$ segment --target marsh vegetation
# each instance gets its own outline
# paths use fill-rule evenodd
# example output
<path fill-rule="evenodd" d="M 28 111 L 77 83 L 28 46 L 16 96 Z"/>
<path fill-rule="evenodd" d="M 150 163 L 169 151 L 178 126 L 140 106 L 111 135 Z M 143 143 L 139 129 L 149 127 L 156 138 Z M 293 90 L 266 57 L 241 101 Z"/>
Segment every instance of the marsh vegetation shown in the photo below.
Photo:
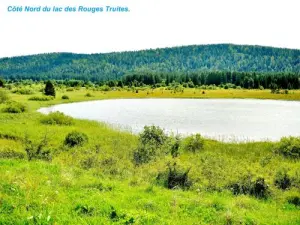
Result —
<path fill-rule="evenodd" d="M 188 137 L 170 135 L 157 126 L 148 126 L 138 135 L 113 129 L 103 123 L 71 118 L 61 113 L 43 115 L 35 110 L 54 104 L 87 100 L 86 94 L 90 93 L 88 100 L 120 98 L 173 97 L 196 97 L 203 98 L 203 89 L 184 88 L 183 92 L 161 89 L 139 89 L 138 93 L 127 88 L 105 91 L 100 87 L 69 87 L 55 84 L 55 98 L 43 101 L 45 83 L 21 84 L 12 83 L 7 87 L 0 89 L 0 224 L 7 224 L 230 224 L 299 224 L 300 160 L 299 162 L 300 137 L 288 137 L 276 142 L 224 143 L 203 138 L 200 134 Z M 270 90 L 218 89 L 205 91 L 205 98 L 224 97 L 300 100 L 300 91 L 292 90 L 287 94 L 272 94 Z M 14 92 L 15 89 L 26 89 L 30 92 Z M 35 96 L 42 100 L 29 100 Z M 7 110 L 7 108 L 16 108 L 16 110 Z M 66 94 L 69 98 L 62 98 Z"/>

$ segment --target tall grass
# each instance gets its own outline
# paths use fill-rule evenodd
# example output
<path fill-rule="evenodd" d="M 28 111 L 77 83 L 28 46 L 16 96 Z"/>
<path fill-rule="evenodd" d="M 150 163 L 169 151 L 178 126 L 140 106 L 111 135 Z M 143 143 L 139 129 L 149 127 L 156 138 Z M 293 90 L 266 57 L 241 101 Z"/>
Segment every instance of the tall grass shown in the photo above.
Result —
<path fill-rule="evenodd" d="M 278 144 L 270 142 L 226 143 L 199 138 L 180 140 L 165 140 L 159 147 L 162 151 L 149 161 L 138 165 L 134 161 L 134 153 L 141 144 L 138 136 L 111 128 L 105 124 L 92 121 L 72 119 L 73 123 L 62 125 L 58 123 L 40 123 L 47 117 L 35 111 L 40 107 L 61 103 L 64 92 L 58 90 L 56 98 L 48 101 L 28 101 L 28 97 L 16 93 L 9 96 L 12 100 L 28 105 L 28 110 L 19 114 L 0 113 L 0 224 L 175 224 L 300 224 L 298 203 L 300 187 L 300 161 L 277 153 Z M 124 91 L 94 91 L 89 99 L 141 97 L 181 97 L 202 96 L 201 91 L 194 93 L 194 89 L 185 89 L 183 94 L 157 90 L 147 95 L 147 91 L 141 90 L 137 93 Z M 250 177 L 250 189 L 259 177 L 263 178 L 269 193 L 265 198 L 259 198 L 246 192 L 239 194 L 233 193 L 230 184 L 242 182 L 244 177 Z M 267 91 L 232 90 L 205 90 L 205 97 L 243 97 L 260 96 L 265 99 L 272 95 Z M 29 162 L 25 144 L 33 146 L 34 153 L 39 153 L 39 145 L 47 133 L 47 143 L 40 152 L 51 152 L 51 161 L 41 160 L 39 155 Z M 89 141 L 71 148 L 64 144 L 66 138 L 72 131 L 79 131 L 87 135 Z M 85 101 L 86 90 L 76 90 L 67 93 L 71 101 Z M 164 182 L 169 177 L 176 178 L 170 190 L 167 185 L 161 185 L 158 178 L 160 174 L 165 174 Z M 274 96 L 288 99 L 299 98 L 300 92 L 290 93 L 291 94 Z M 290 178 L 290 184 L 284 189 L 278 187 L 286 177 Z M 182 175 L 182 182 L 178 182 L 177 175 Z M 178 170 L 173 169 L 174 162 L 178 166 Z M 287 175 L 281 173 L 283 167 Z M 183 176 L 188 170 L 187 177 Z M 188 188 L 180 184 L 187 184 Z M 3 103 L 0 108 L 6 107 Z"/>

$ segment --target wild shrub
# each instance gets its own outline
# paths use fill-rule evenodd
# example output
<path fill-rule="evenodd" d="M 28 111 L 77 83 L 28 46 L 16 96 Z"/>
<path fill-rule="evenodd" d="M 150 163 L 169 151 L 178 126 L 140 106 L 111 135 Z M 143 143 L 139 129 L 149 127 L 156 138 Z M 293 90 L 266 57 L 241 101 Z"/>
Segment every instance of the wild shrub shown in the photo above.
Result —
<path fill-rule="evenodd" d="M 167 136 L 161 128 L 157 126 L 146 126 L 145 125 L 144 130 L 139 136 L 139 139 L 142 144 L 150 144 L 155 146 L 158 147 L 162 146 L 164 144 L 168 137 Z"/>
<path fill-rule="evenodd" d="M 110 91 L 111 89 L 108 85 L 104 85 L 100 87 L 99 90 L 102 91 Z"/>
<path fill-rule="evenodd" d="M 66 89 L 67 92 L 71 92 L 74 91 L 74 88 L 70 88 L 72 87 Z"/>
<path fill-rule="evenodd" d="M 6 91 L 0 89 L 0 104 L 7 102 L 9 99 L 9 97 Z"/>
<path fill-rule="evenodd" d="M 184 142 L 185 142 L 185 150 L 195 153 L 196 152 L 203 149 L 204 143 L 204 138 L 202 138 L 200 134 L 195 134 L 197 135 L 193 135 L 186 138 Z"/>
<path fill-rule="evenodd" d="M 137 165 L 148 162 L 155 158 L 155 156 L 159 153 L 161 153 L 162 148 L 168 138 L 167 136 L 161 128 L 154 126 L 145 126 L 143 131 L 139 136 L 139 144 L 137 148 L 134 153 L 134 160 Z"/>
<path fill-rule="evenodd" d="M 11 90 L 15 87 L 14 86 L 13 84 L 6 84 L 5 87 L 6 89 Z"/>
<path fill-rule="evenodd" d="M 67 95 L 63 95 L 62 98 L 64 100 L 68 100 L 69 98 L 69 96 Z"/>
<path fill-rule="evenodd" d="M 287 173 L 288 172 L 284 169 L 280 170 L 276 173 L 274 180 L 274 183 L 277 188 L 284 190 L 288 189 L 291 185 L 292 184 L 291 179 Z"/>
<path fill-rule="evenodd" d="M 31 97 L 27 100 L 34 101 L 48 101 L 53 100 L 53 97 L 47 96 L 35 96 Z"/>
<path fill-rule="evenodd" d="M 92 97 L 94 96 L 90 93 L 88 93 L 84 96 L 87 97 Z"/>
<path fill-rule="evenodd" d="M 287 158 L 295 159 L 299 159 L 300 157 L 300 137 L 286 137 L 282 138 L 275 148 L 275 153 L 279 154 Z"/>
<path fill-rule="evenodd" d="M 26 88 L 18 88 L 13 90 L 12 89 L 12 93 L 23 95 L 29 95 L 34 94 L 34 91 L 32 89 Z"/>
<path fill-rule="evenodd" d="M 110 217 L 111 221 L 116 222 L 119 224 L 126 224 L 124 225 L 134 224 L 135 222 L 135 220 L 133 216 L 129 215 L 127 215 L 124 213 L 117 212 L 117 210 L 113 207 L 111 207 L 111 212 L 109 214 L 109 219 Z"/>
<path fill-rule="evenodd" d="M 74 209 L 75 212 L 81 215 L 92 216 L 95 209 L 94 207 L 91 207 L 87 205 L 78 204 Z"/>
<path fill-rule="evenodd" d="M 300 195 L 292 195 L 287 197 L 287 202 L 290 204 L 292 204 L 296 206 L 300 207 Z"/>
<path fill-rule="evenodd" d="M 24 139 L 20 137 L 13 134 L 1 133 L 0 134 L 0 139 L 14 140 L 17 141 L 23 140 Z"/>
<path fill-rule="evenodd" d="M 24 153 L 15 151 L 11 149 L 6 149 L 1 151 L 0 152 L 0 158 L 15 159 L 23 159 L 27 156 Z"/>
<path fill-rule="evenodd" d="M 47 133 L 42 140 L 38 143 L 34 143 L 33 141 L 29 139 L 28 135 L 25 135 L 24 142 L 25 147 L 25 151 L 27 154 L 28 161 L 35 160 L 33 159 L 38 159 L 47 161 L 51 161 L 52 159 L 51 151 L 50 150 L 48 144 L 48 140 Z"/>
<path fill-rule="evenodd" d="M 67 135 L 65 139 L 64 144 L 70 147 L 81 146 L 88 142 L 88 136 L 85 134 L 81 132 L 74 131 L 72 132 L 71 132 Z"/>
<path fill-rule="evenodd" d="M 179 188 L 184 189 L 189 189 L 192 184 L 192 183 L 189 179 L 188 174 L 190 170 L 190 168 L 186 169 L 184 169 L 181 167 L 180 167 L 175 163 L 174 162 L 171 166 L 170 164 L 167 165 L 168 167 L 167 171 L 163 172 L 164 173 L 159 173 L 156 179 L 157 179 L 158 183 L 163 184 L 166 188 L 171 189 L 175 189 Z"/>
<path fill-rule="evenodd" d="M 179 136 L 176 136 L 172 143 L 171 142 L 171 147 L 170 152 L 173 158 L 178 157 L 179 153 L 181 140 Z"/>
<path fill-rule="evenodd" d="M 253 179 L 252 176 L 244 176 L 246 177 L 242 177 L 239 181 L 233 183 L 228 186 L 233 193 L 233 194 L 237 195 L 242 194 L 246 194 L 254 196 L 258 198 L 266 198 L 269 194 L 269 185 L 265 182 L 264 178 L 258 177 L 260 178 Z"/>
<path fill-rule="evenodd" d="M 26 106 L 23 104 L 18 102 L 14 102 L 12 101 L 6 104 L 8 105 L 5 108 L 4 106 L 3 112 L 10 113 L 22 113 L 26 111 Z"/>
<path fill-rule="evenodd" d="M 157 150 L 157 149 L 155 146 L 147 144 L 139 144 L 137 148 L 134 152 L 134 154 L 133 156 L 135 164 L 138 165 L 150 162 L 151 160 L 155 158 Z"/>
<path fill-rule="evenodd" d="M 96 157 L 92 156 L 88 156 L 87 158 L 83 159 L 80 163 L 80 164 L 82 168 L 87 170 L 90 169 L 94 167 L 98 164 L 98 161 Z"/>
<path fill-rule="evenodd" d="M 74 122 L 73 118 L 64 114 L 60 112 L 52 112 L 42 118 L 41 121 L 42 124 L 53 125 L 70 125 L 74 124 Z"/>

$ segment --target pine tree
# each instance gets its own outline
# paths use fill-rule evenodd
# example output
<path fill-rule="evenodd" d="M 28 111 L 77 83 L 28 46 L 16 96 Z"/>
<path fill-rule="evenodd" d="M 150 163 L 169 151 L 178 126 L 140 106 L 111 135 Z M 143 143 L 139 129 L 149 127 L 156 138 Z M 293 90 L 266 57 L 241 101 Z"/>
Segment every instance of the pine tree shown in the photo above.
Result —
<path fill-rule="evenodd" d="M 0 87 L 4 87 L 4 82 L 5 84 L 4 78 L 3 80 L 0 76 Z"/>
<path fill-rule="evenodd" d="M 52 96 L 56 97 L 54 96 L 56 95 L 54 86 L 52 82 L 48 80 L 46 83 L 45 88 L 45 95 Z"/>

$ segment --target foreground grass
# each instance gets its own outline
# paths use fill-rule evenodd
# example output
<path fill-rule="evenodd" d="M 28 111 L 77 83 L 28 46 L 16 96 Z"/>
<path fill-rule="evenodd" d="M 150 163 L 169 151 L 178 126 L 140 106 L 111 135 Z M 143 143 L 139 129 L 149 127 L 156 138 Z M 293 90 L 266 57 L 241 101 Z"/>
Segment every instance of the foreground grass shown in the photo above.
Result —
<path fill-rule="evenodd" d="M 272 94 L 267 90 L 260 91 L 248 90 L 206 90 L 204 94 L 193 89 L 185 89 L 183 93 L 173 93 L 161 90 L 132 92 L 128 91 L 120 91 L 100 92 L 82 89 L 69 92 L 59 89 L 56 99 L 44 102 L 28 101 L 29 95 L 10 94 L 11 99 L 27 105 L 28 112 L 18 114 L 0 113 L 0 224 L 165 224 L 300 224 L 299 207 L 288 203 L 286 197 L 300 193 L 300 161 L 286 159 L 273 153 L 274 143 L 264 142 L 237 144 L 239 143 L 223 143 L 206 140 L 203 150 L 197 153 L 182 151 L 177 159 L 166 156 L 138 167 L 132 161 L 133 152 L 138 142 L 137 137 L 129 133 L 113 130 L 104 124 L 85 120 L 77 120 L 70 126 L 46 125 L 41 123 L 42 115 L 36 112 L 39 107 L 66 102 L 116 98 L 154 97 L 249 98 L 300 100 L 300 91 L 293 91 L 289 94 Z M 259 199 L 246 195 L 234 196 L 226 186 L 246 174 L 256 177 L 264 177 L 270 188 L 270 196 L 266 199 Z M 166 170 L 168 163 L 174 161 L 186 168 L 192 168 L 189 174 L 193 184 L 189 191 L 167 189 L 157 182 L 157 175 Z M 34 142 L 39 142 L 47 133 L 54 158 L 49 162 L 39 160 L 27 161 L 23 141 L 25 134 Z M 83 132 L 89 136 L 89 142 L 82 147 L 64 148 L 63 142 L 66 135 L 74 130 Z M 295 181 L 295 185 L 288 190 L 283 191 L 275 187 L 274 180 L 276 172 L 283 168 L 287 169 L 289 174 Z M 62 100 L 61 95 L 69 95 L 70 100 Z M 37 91 L 33 96 L 42 96 Z M 86 93 L 90 93 L 93 97 L 86 97 Z M 19 154 L 8 154 L 8 152 L 14 152 Z M 5 106 L 0 104 L 0 110 Z"/>

